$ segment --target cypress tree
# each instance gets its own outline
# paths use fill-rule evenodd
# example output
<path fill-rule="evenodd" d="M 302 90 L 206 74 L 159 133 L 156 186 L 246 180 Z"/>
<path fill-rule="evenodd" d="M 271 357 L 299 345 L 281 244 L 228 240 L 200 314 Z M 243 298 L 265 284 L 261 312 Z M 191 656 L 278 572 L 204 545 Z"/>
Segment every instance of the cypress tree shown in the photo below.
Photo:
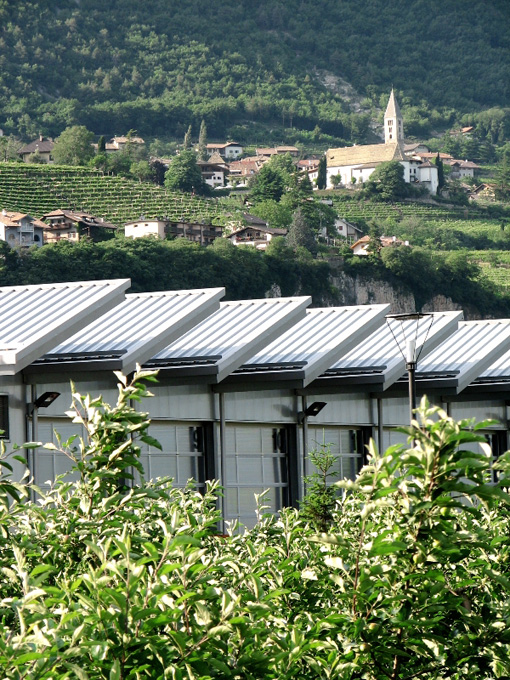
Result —
<path fill-rule="evenodd" d="M 317 256 L 317 244 L 312 230 L 306 220 L 305 216 L 300 208 L 298 208 L 293 215 L 293 219 L 286 237 L 286 245 L 296 251 L 300 247 L 304 248 L 310 252 L 313 256 Z"/>
<path fill-rule="evenodd" d="M 326 156 L 324 155 L 320 160 L 318 169 L 317 186 L 318 189 L 325 189 L 327 181 L 327 175 Z"/>
<path fill-rule="evenodd" d="M 191 141 L 192 127 L 190 124 L 187 131 L 185 134 L 183 142 L 183 150 L 186 151 L 191 150 L 191 146 L 192 142 Z"/>
<path fill-rule="evenodd" d="M 198 149 L 198 156 L 199 160 L 207 160 L 207 130 L 206 125 L 204 120 L 202 120 L 200 128 L 199 136 Z"/>
<path fill-rule="evenodd" d="M 438 172 L 438 186 L 437 193 L 440 193 L 445 184 L 444 171 L 443 163 L 438 152 L 434 160 L 434 164 L 436 165 Z"/>

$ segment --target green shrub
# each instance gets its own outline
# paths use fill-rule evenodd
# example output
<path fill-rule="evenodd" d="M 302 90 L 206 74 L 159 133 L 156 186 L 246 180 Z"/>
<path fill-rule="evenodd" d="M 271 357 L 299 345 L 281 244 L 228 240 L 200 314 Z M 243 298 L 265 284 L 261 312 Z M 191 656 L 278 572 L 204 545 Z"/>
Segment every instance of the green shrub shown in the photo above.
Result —
<path fill-rule="evenodd" d="M 510 673 L 509 494 L 510 453 L 504 454 L 494 467 L 482 430 L 491 423 L 457 422 L 422 401 L 418 422 L 402 430 L 409 435 L 409 446 L 393 446 L 381 455 L 371 446 L 369 462 L 356 480 L 339 483 L 345 494 L 332 512 L 330 533 L 314 536 L 305 517 L 292 507 L 275 516 L 262 514 L 254 530 L 218 535 L 217 483 L 208 483 L 202 495 L 193 488 L 175 489 L 168 478 L 125 488 L 130 466 L 138 466 L 138 441 L 147 438 L 147 416 L 134 410 L 129 402 L 150 396 L 142 381 L 154 376 L 138 372 L 130 384 L 120 375 L 118 404 L 112 407 L 95 398 L 75 394 L 72 416 L 86 436 L 57 444 L 74 462 L 80 478 L 73 482 L 59 479 L 47 493 L 39 489 L 37 503 L 20 499 L 26 489 L 9 481 L 8 473 L 0 482 L 0 576 L 2 588 L 0 628 L 0 666 L 2 678 L 39 680 L 139 678 L 277 680 L 305 679 L 380 680 L 502 678 Z M 500 479 L 489 483 L 495 469 Z"/>

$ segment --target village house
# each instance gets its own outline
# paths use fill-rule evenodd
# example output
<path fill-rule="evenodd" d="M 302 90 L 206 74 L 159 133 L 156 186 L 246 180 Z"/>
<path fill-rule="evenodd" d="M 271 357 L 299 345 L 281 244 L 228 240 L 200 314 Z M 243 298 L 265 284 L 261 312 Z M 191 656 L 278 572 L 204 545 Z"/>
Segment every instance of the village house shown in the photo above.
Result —
<path fill-rule="evenodd" d="M 406 154 L 404 144 L 403 118 L 398 104 L 392 89 L 384 118 L 384 128 L 385 142 L 380 144 L 362 145 L 329 149 L 326 153 L 327 165 L 327 187 L 331 189 L 334 185 L 331 178 L 335 176 L 339 177 L 340 183 L 346 186 L 366 182 L 378 166 L 384 162 L 397 161 L 404 167 L 404 179 L 407 183 L 416 182 L 427 188 L 430 194 L 437 193 L 438 183 L 437 167 L 427 164 L 423 165 L 423 159 L 417 156 L 410 157 Z"/>
<path fill-rule="evenodd" d="M 207 161 L 196 161 L 199 167 L 204 181 L 205 183 L 213 188 L 220 186 L 221 187 L 225 186 L 226 182 L 226 178 L 229 172 L 229 167 L 218 152 L 214 152 Z"/>
<path fill-rule="evenodd" d="M 45 163 L 52 163 L 53 161 L 52 152 L 55 144 L 51 138 L 40 135 L 38 139 L 31 142 L 20 149 L 18 153 L 24 162 L 26 163 L 30 161 L 30 157 L 34 154 L 38 155 L 40 160 Z"/>
<path fill-rule="evenodd" d="M 125 236 L 130 238 L 153 237 L 164 239 L 168 237 L 183 238 L 198 243 L 204 246 L 209 245 L 217 238 L 221 237 L 223 231 L 221 226 L 202 223 L 196 223 L 176 222 L 163 218 L 147 218 L 142 217 L 137 221 L 125 224 Z"/>
<path fill-rule="evenodd" d="M 39 247 L 43 245 L 44 231 L 47 225 L 43 222 L 25 213 L 7 211 L 3 209 L 0 215 L 0 240 L 6 241 L 9 246 L 27 248 L 33 246 Z"/>
<path fill-rule="evenodd" d="M 450 173 L 450 177 L 454 179 L 462 179 L 466 177 L 474 177 L 476 172 L 480 170 L 480 166 L 473 162 L 466 160 L 465 161 L 459 160 L 453 160 L 447 163 L 451 169 Z"/>
<path fill-rule="evenodd" d="M 235 142 L 227 142 L 225 143 L 213 143 L 207 144 L 206 149 L 209 155 L 215 154 L 219 154 L 223 159 L 233 159 L 240 158 L 243 153 L 243 147 Z"/>
<path fill-rule="evenodd" d="M 283 155 L 288 153 L 293 157 L 299 157 L 299 149 L 294 146 L 276 146 L 278 147 L 264 148 L 256 148 L 256 155 L 264 157 L 269 158 L 274 155 Z"/>
<path fill-rule="evenodd" d="M 105 222 L 102 218 L 98 218 L 81 211 L 58 209 L 44 215 L 42 219 L 47 223 L 44 232 L 44 243 L 50 243 L 61 240 L 78 241 L 84 237 L 88 238 L 93 241 L 97 241 L 102 240 L 112 234 L 116 229 L 115 225 Z"/>
<path fill-rule="evenodd" d="M 249 157 L 236 161 L 229 162 L 229 175 L 228 180 L 231 185 L 234 184 L 245 186 L 249 177 L 257 174 L 261 168 L 268 160 L 267 158 L 254 156 L 256 157 Z"/>
<path fill-rule="evenodd" d="M 105 153 L 113 153 L 124 150 L 128 145 L 136 146 L 140 147 L 145 145 L 145 141 L 141 137 L 137 136 L 131 136 L 116 136 L 111 139 L 110 142 L 105 144 Z"/>
<path fill-rule="evenodd" d="M 366 256 L 370 254 L 371 250 L 370 246 L 373 239 L 369 236 L 365 235 L 350 246 L 354 255 Z M 403 241 L 394 236 L 390 237 L 382 236 L 378 239 L 380 245 L 376 245 L 378 250 L 385 247 L 406 246 L 410 245 L 408 241 Z"/>
<path fill-rule="evenodd" d="M 353 241 L 357 241 L 363 237 L 363 230 L 343 218 L 337 218 L 335 221 L 335 228 L 338 234 L 343 237 L 347 239 L 349 242 Z"/>
<path fill-rule="evenodd" d="M 265 250 L 272 239 L 277 236 L 286 236 L 288 230 L 279 228 L 271 228 L 266 225 L 255 226 L 253 225 L 243 227 L 231 233 L 227 238 L 236 246 L 245 245 L 254 247 L 258 250 Z"/>

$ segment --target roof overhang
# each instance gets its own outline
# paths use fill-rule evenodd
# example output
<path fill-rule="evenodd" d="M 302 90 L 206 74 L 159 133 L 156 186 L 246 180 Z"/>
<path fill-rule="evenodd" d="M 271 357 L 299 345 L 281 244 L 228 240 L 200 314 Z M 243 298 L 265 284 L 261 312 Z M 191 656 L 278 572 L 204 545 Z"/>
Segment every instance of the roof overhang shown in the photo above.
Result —
<path fill-rule="evenodd" d="M 510 320 L 504 319 L 488 320 L 467 321 L 460 324 L 458 329 L 419 365 L 416 374 L 417 387 L 422 390 L 429 388 L 449 390 L 456 394 L 460 393 L 482 375 L 497 359 L 510 350 Z"/>
<path fill-rule="evenodd" d="M 418 327 L 418 334 L 414 333 L 412 320 L 403 328 L 392 330 L 389 324 L 385 324 L 368 337 L 362 346 L 347 354 L 319 377 L 321 385 L 330 382 L 338 386 L 354 386 L 365 385 L 379 391 L 386 390 L 405 374 L 406 363 L 397 343 L 405 346 L 406 337 L 412 333 L 416 341 L 416 353 L 421 360 L 451 335 L 463 316 L 463 312 L 451 312 L 432 313 L 430 317 L 432 322 L 429 329 L 426 323 Z"/>
<path fill-rule="evenodd" d="M 59 372 L 66 366 L 74 371 L 95 370 L 119 370 L 126 374 L 135 370 L 137 364 L 142 364 L 219 309 L 220 300 L 225 294 L 225 288 L 128 294 L 124 301 L 75 335 L 52 349 L 47 355 L 29 368 L 31 373 Z"/>
<path fill-rule="evenodd" d="M 245 380 L 262 382 L 267 381 L 291 381 L 294 387 L 304 388 L 326 371 L 339 357 L 358 346 L 382 324 L 389 309 L 389 304 L 313 309 L 307 311 L 304 318 L 283 335 L 256 355 L 229 377 L 229 381 L 241 382 Z"/>
<path fill-rule="evenodd" d="M 131 284 L 129 279 L 110 280 L 8 287 L 0 288 L 0 306 L 2 310 L 2 317 L 0 321 L 0 375 L 13 375 L 21 371 L 56 345 L 120 303 L 124 299 L 126 290 Z"/>
<path fill-rule="evenodd" d="M 192 377 L 203 379 L 210 383 L 218 383 L 222 381 L 263 347 L 280 336 L 305 316 L 306 309 L 311 303 L 311 297 L 296 297 L 226 302 L 221 304 L 218 311 L 195 328 L 147 362 L 144 367 L 160 368 L 168 378 L 181 377 Z"/>

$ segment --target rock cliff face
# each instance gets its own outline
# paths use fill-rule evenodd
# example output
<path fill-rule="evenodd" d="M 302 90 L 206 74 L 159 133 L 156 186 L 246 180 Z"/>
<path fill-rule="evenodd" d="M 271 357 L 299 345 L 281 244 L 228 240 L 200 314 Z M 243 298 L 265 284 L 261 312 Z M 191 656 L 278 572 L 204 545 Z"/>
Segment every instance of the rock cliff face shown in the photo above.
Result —
<path fill-rule="evenodd" d="M 425 312 L 458 311 L 464 308 L 443 295 L 438 295 L 433 298 L 420 310 L 416 310 L 416 303 L 413 295 L 407 291 L 397 288 L 386 282 L 358 277 L 351 277 L 341 272 L 337 272 L 331 279 L 331 283 L 336 290 L 336 304 L 344 305 L 381 304 L 385 303 L 390 304 L 392 314 L 419 311 Z M 481 318 L 481 313 L 475 308 L 464 309 L 464 314 L 466 319 Z"/>

